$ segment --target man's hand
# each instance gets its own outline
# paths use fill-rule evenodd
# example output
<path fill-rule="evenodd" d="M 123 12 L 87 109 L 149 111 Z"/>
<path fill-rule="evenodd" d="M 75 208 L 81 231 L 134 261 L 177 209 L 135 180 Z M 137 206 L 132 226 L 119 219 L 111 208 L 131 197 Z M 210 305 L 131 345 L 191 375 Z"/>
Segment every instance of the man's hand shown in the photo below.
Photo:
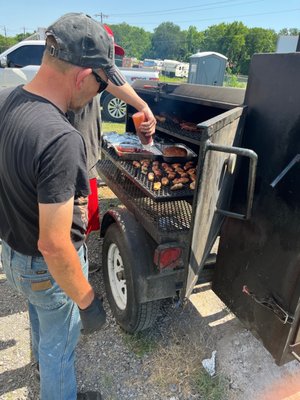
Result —
<path fill-rule="evenodd" d="M 106 313 L 103 307 L 102 300 L 94 296 L 94 299 L 88 307 L 84 309 L 79 309 L 83 329 L 81 330 L 82 334 L 89 334 L 97 331 L 102 328 L 106 321 Z"/>
<path fill-rule="evenodd" d="M 148 107 L 144 107 L 141 111 L 144 112 L 145 116 L 145 122 L 142 123 L 140 127 L 140 131 L 145 137 L 154 135 L 156 127 L 156 120 L 150 108 L 147 106 Z"/>

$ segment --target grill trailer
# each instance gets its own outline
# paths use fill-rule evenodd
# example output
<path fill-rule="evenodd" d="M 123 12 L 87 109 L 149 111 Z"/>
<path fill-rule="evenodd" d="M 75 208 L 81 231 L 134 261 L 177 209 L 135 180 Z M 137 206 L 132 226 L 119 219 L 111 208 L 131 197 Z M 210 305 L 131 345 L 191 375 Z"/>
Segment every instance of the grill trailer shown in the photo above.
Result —
<path fill-rule="evenodd" d="M 97 163 L 98 173 L 120 200 L 123 206 L 111 209 L 101 217 L 101 235 L 103 239 L 103 274 L 108 300 L 117 322 L 128 332 L 135 332 L 150 327 L 155 320 L 161 300 L 175 297 L 180 304 L 184 304 L 198 283 L 211 282 L 213 290 L 246 325 L 259 337 L 279 365 L 299 356 L 299 304 L 300 280 L 296 229 L 299 210 L 299 191 L 294 184 L 297 176 L 299 146 L 296 134 L 300 127 L 299 113 L 295 112 L 300 99 L 296 83 L 300 60 L 300 54 L 256 54 L 252 60 L 247 90 L 231 88 L 197 85 L 135 82 L 133 86 L 137 92 L 149 105 L 158 120 L 155 139 L 160 144 L 172 143 L 186 146 L 195 156 L 192 161 L 196 176 L 193 189 L 185 183 L 180 190 L 171 190 L 170 184 L 155 191 L 153 184 L 132 159 L 123 159 L 103 141 L 102 150 L 105 157 Z M 126 132 L 135 132 L 132 117 L 136 110 L 127 106 Z M 172 161 L 162 168 L 188 168 L 184 163 L 175 167 Z M 148 170 L 152 167 L 151 161 L 147 165 Z M 156 163 L 162 167 L 162 159 Z"/>

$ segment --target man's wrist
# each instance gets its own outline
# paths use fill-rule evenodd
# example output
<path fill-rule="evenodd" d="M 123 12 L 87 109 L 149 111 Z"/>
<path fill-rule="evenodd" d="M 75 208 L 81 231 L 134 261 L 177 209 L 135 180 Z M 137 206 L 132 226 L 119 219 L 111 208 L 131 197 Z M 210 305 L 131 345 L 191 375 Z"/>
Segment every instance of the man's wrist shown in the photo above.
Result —
<path fill-rule="evenodd" d="M 92 303 L 95 297 L 95 293 L 92 291 L 86 295 L 83 300 L 77 303 L 77 304 L 80 310 L 84 310 L 88 308 Z"/>
<path fill-rule="evenodd" d="M 138 109 L 138 111 L 143 112 L 149 109 L 149 107 L 147 103 L 143 101 L 143 103 L 141 105 L 140 109 Z"/>

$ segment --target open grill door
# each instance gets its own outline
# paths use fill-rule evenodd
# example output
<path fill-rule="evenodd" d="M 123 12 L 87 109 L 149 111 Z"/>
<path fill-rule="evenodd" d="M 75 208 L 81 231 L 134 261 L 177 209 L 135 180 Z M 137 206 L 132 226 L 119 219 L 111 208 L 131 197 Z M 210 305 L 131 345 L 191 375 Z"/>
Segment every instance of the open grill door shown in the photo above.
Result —
<path fill-rule="evenodd" d="M 182 301 L 189 296 L 198 280 L 199 275 L 207 257 L 219 233 L 222 224 L 226 215 L 241 219 L 248 219 L 251 210 L 255 179 L 256 161 L 257 156 L 252 150 L 236 147 L 240 142 L 243 125 L 245 107 L 237 107 L 210 121 L 198 125 L 206 134 L 206 140 L 201 143 L 198 164 L 198 179 L 194 199 L 192 216 L 191 245 L 184 284 L 181 294 Z M 250 159 L 250 163 L 246 204 L 243 214 L 236 214 L 228 211 L 229 207 L 235 175 L 235 167 L 236 159 L 243 156 Z"/>
<path fill-rule="evenodd" d="M 258 156 L 257 176 L 251 220 L 247 221 L 239 221 L 228 218 L 222 227 L 215 274 L 213 281 L 213 290 L 237 316 L 263 343 L 279 365 L 296 358 L 300 362 L 300 179 L 300 114 L 299 110 L 300 98 L 300 53 L 288 54 L 260 54 L 253 57 L 251 64 L 248 85 L 245 100 L 248 109 L 243 138 L 243 146 L 254 150 Z M 232 208 L 239 209 L 244 201 L 242 194 L 246 184 L 245 170 L 242 165 L 233 190 Z"/>

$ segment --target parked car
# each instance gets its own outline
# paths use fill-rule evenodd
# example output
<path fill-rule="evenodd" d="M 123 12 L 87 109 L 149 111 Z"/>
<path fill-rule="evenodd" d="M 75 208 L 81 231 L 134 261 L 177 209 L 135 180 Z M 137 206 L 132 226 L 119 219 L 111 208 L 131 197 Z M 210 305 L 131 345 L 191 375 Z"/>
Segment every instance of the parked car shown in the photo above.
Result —
<path fill-rule="evenodd" d="M 24 40 L 11 47 L 0 54 L 0 89 L 21 84 L 25 84 L 33 78 L 39 68 L 44 50 L 45 44 L 45 40 Z M 103 92 L 100 98 L 100 102 L 102 107 L 102 115 L 104 120 L 115 122 L 124 122 L 126 113 L 126 105 L 124 102 L 107 92 Z M 158 71 L 140 69 L 119 67 L 127 81 L 131 85 L 136 79 L 159 81 L 159 75 Z"/>

